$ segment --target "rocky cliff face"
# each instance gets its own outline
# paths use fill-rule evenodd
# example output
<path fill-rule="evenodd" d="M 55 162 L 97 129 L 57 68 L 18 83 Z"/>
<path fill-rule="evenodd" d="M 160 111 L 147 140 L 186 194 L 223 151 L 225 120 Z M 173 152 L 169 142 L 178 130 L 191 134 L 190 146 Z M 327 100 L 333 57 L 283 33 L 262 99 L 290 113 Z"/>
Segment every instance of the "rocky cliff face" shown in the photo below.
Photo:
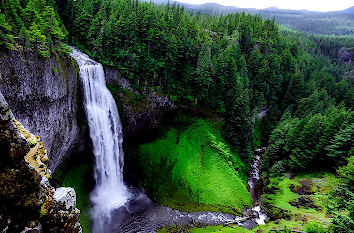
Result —
<path fill-rule="evenodd" d="M 162 95 L 155 90 L 145 90 L 143 95 L 133 90 L 130 82 L 126 78 L 122 78 L 117 70 L 106 66 L 105 70 L 106 82 L 113 95 L 116 100 L 119 110 L 120 116 L 122 121 L 124 138 L 127 139 L 134 137 L 144 136 L 147 133 L 159 127 L 165 118 L 167 114 L 178 107 L 172 103 L 167 96 Z"/>
<path fill-rule="evenodd" d="M 30 131 L 35 134 L 40 136 L 44 143 L 47 147 L 48 155 L 50 159 L 49 166 L 52 170 L 57 167 L 65 156 L 82 145 L 82 134 L 79 126 L 82 122 L 78 120 L 80 108 L 79 102 L 81 94 L 79 92 L 78 68 L 71 58 L 64 58 L 53 55 L 47 59 L 38 58 L 37 54 L 30 51 L 6 50 L 0 51 L 0 89 L 7 101 L 15 117 Z"/>
<path fill-rule="evenodd" d="M 338 49 L 337 54 L 338 58 L 346 64 L 351 64 L 353 62 L 354 56 L 354 49 L 352 48 L 350 48 L 342 47 Z"/>
<path fill-rule="evenodd" d="M 76 203 L 76 198 L 75 191 L 71 188 L 60 188 L 56 189 L 50 185 L 48 179 L 51 175 L 51 171 L 47 168 L 48 162 L 47 151 L 43 143 L 38 136 L 31 134 L 19 121 L 15 119 L 0 91 L 0 149 L 1 153 L 0 160 L 0 232 L 55 232 L 60 233 L 64 232 L 77 233 L 82 232 L 81 226 L 79 221 L 80 217 L 80 211 L 75 207 Z"/>

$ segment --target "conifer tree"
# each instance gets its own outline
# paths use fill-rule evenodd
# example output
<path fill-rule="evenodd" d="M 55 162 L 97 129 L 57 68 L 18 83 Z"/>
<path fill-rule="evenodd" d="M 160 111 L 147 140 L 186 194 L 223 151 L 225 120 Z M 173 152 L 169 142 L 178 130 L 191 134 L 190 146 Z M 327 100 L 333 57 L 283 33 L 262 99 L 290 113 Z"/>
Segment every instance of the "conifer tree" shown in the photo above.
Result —
<path fill-rule="evenodd" d="M 12 48 L 13 46 L 12 41 L 13 43 L 13 38 L 11 34 L 11 30 L 12 30 L 11 26 L 7 23 L 5 16 L 5 15 L 0 12 L 0 47 Z"/>

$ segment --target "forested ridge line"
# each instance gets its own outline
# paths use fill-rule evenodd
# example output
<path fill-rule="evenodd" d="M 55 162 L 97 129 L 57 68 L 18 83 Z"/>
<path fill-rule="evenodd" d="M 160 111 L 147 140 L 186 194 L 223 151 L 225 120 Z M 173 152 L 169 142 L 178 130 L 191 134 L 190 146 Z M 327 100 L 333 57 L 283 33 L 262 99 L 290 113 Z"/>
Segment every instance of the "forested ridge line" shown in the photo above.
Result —
<path fill-rule="evenodd" d="M 253 113 L 264 107 L 272 106 L 267 116 L 261 123 L 266 142 L 271 133 L 284 113 L 300 116 L 318 114 L 321 107 L 323 112 L 330 108 L 339 108 L 350 112 L 353 105 L 353 77 L 349 76 L 354 65 L 340 61 L 331 51 L 331 47 L 350 46 L 352 38 L 339 40 L 322 37 L 310 37 L 290 31 L 280 30 L 278 25 L 272 20 L 263 20 L 260 15 L 238 13 L 221 16 L 214 16 L 196 13 L 192 14 L 185 11 L 183 7 L 175 4 L 160 5 L 132 0 L 90 0 L 76 1 L 12 0 L 2 0 L 0 4 L 2 32 L 1 45 L 8 48 L 28 47 L 37 50 L 40 56 L 48 56 L 50 51 L 65 51 L 64 43 L 68 42 L 84 50 L 107 66 L 114 66 L 126 78 L 132 82 L 133 88 L 143 95 L 147 86 L 169 96 L 176 103 L 203 107 L 211 109 L 225 119 L 224 135 L 227 140 L 247 153 L 251 151 L 251 130 L 254 126 Z M 320 99 L 321 106 L 314 110 L 310 110 L 303 106 L 305 102 Z M 61 17 L 53 10 L 58 9 Z"/>
<path fill-rule="evenodd" d="M 116 67 L 120 71 L 122 76 L 127 78 L 133 83 L 133 87 L 143 93 L 146 86 L 154 88 L 170 96 L 173 101 L 184 104 L 203 106 L 211 109 L 223 116 L 226 122 L 224 129 L 226 138 L 235 145 L 246 148 L 250 130 L 253 126 L 252 118 L 254 110 L 266 106 L 272 106 L 267 118 L 263 121 L 265 135 L 269 135 L 286 109 L 296 110 L 300 101 L 316 92 L 324 92 L 332 102 L 326 102 L 324 105 L 344 103 L 344 108 L 352 107 L 353 101 L 352 78 L 344 79 L 343 75 L 352 69 L 352 65 L 340 61 L 330 54 L 326 53 L 332 45 L 330 39 L 322 38 L 320 43 L 312 37 L 289 31 L 280 30 L 278 25 L 271 20 L 264 20 L 258 15 L 239 13 L 222 16 L 214 16 L 202 14 L 189 14 L 181 6 L 174 4 L 165 6 L 129 0 L 73 2 L 69 0 L 64 3 L 59 1 L 59 6 L 65 6 L 60 11 L 66 27 L 70 33 L 69 40 L 105 64 Z M 350 45 L 352 38 L 348 38 L 338 43 L 345 46 Z"/>

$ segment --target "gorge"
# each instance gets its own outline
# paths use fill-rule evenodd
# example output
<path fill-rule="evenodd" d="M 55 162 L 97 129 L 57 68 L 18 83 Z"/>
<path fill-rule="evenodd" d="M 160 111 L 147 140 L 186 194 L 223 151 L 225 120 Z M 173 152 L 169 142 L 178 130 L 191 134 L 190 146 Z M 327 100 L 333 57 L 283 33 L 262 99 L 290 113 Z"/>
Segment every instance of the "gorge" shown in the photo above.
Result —
<path fill-rule="evenodd" d="M 75 48 L 71 47 L 72 51 L 71 56 L 78 62 L 80 78 L 83 88 L 82 92 L 84 101 L 83 102 L 86 114 L 95 157 L 94 174 L 96 185 L 91 194 L 90 194 L 93 207 L 91 213 L 93 226 L 92 231 L 96 233 L 105 232 L 120 232 L 124 233 L 143 232 L 155 232 L 159 228 L 171 225 L 188 225 L 192 222 L 202 224 L 213 224 L 234 223 L 242 227 L 251 228 L 258 224 L 263 224 L 266 217 L 262 212 L 259 205 L 260 198 L 259 194 L 256 194 L 259 187 L 257 183 L 260 177 L 259 170 L 260 160 L 260 156 L 264 153 L 264 149 L 259 149 L 251 168 L 249 182 L 252 195 L 258 205 L 252 208 L 243 210 L 243 217 L 238 217 L 234 215 L 214 212 L 195 212 L 189 213 L 183 212 L 159 205 L 146 196 L 142 190 L 135 188 L 128 191 L 123 181 L 123 170 L 124 158 L 122 144 L 123 140 L 122 127 L 118 111 L 112 95 L 106 86 L 105 74 L 102 65 L 93 60 L 87 55 Z"/>
<path fill-rule="evenodd" d="M 176 233 L 267 233 L 272 232 L 345 233 L 354 231 L 353 193 L 354 145 L 354 40 L 353 36 L 313 35 L 291 30 L 261 15 L 238 12 L 219 15 L 187 10 L 176 2 L 157 4 L 152 1 L 125 0 L 1 0 L 0 5 L 0 232 L 5 233 L 133 233 L 137 232 Z M 352 7 L 347 10 L 334 13 L 348 22 L 353 18 Z M 316 31 L 327 25 L 314 17 Z M 344 22 L 329 22 L 340 26 Z M 296 24 L 307 22 L 299 20 Z"/>

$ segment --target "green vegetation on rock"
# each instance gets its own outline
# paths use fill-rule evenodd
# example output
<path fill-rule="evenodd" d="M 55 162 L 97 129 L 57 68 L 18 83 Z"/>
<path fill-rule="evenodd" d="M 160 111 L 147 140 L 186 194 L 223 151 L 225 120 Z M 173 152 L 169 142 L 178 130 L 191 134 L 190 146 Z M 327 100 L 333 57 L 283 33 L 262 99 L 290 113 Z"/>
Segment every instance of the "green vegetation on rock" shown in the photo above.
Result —
<path fill-rule="evenodd" d="M 85 179 L 88 175 L 91 176 L 92 169 L 90 164 L 86 163 L 78 166 L 70 168 L 65 174 L 63 180 L 63 185 L 66 187 L 71 187 L 75 189 L 77 200 L 76 206 L 81 210 L 80 217 L 80 222 L 84 233 L 90 233 L 91 218 L 90 214 L 91 204 L 89 198 L 90 187 Z"/>
<path fill-rule="evenodd" d="M 180 129 L 172 128 L 162 137 L 152 142 L 141 145 L 140 150 L 141 155 L 140 162 L 146 176 L 146 188 L 159 203 L 165 205 L 185 211 L 207 210 L 222 211 L 240 214 L 243 208 L 252 204 L 252 201 L 247 189 L 246 176 L 246 168 L 236 152 L 231 150 L 220 134 L 221 124 L 205 120 L 197 119 L 185 129 Z"/>

